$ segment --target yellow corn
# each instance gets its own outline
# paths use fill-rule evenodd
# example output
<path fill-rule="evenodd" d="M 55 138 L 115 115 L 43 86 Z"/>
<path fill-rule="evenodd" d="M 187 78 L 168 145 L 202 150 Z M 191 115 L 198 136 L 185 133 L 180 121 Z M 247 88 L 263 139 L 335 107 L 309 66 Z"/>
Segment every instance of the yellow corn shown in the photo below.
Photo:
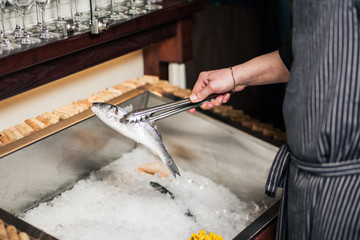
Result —
<path fill-rule="evenodd" d="M 212 232 L 209 232 L 209 235 L 206 235 L 206 231 L 204 230 L 202 230 L 198 233 L 200 234 L 192 233 L 192 236 L 188 239 L 191 240 L 223 240 L 223 237 Z"/>

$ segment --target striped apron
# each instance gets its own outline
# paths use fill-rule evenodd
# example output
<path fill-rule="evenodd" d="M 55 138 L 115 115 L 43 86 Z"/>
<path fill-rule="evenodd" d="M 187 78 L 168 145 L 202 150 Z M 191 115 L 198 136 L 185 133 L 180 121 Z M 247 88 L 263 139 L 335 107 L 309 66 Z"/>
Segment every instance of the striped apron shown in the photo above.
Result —
<path fill-rule="evenodd" d="M 294 60 L 292 64 L 290 78 L 286 91 L 283 108 L 287 137 L 287 143 L 280 147 L 271 168 L 266 186 L 266 193 L 270 196 L 275 196 L 277 187 L 283 187 L 283 192 L 278 222 L 277 239 L 360 239 L 360 58 L 360 0 L 294 0 L 293 9 L 293 34 L 292 49 Z"/>

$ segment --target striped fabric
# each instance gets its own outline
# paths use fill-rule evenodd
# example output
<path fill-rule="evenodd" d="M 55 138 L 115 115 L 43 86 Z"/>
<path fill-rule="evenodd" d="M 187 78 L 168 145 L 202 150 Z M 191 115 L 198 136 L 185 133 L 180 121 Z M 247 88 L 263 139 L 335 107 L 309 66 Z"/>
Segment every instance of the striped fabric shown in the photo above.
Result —
<path fill-rule="evenodd" d="M 284 188 L 281 209 L 278 224 L 277 239 L 360 239 L 360 58 L 360 24 L 360 0 L 294 0 L 293 11 L 293 38 L 292 47 L 294 59 L 291 69 L 291 76 L 286 92 L 283 108 L 288 142 L 279 150 L 270 172 L 266 188 L 268 195 L 274 196 L 277 188 L 284 178 Z"/>
<path fill-rule="evenodd" d="M 287 144 L 283 144 L 278 151 L 276 155 L 273 163 L 270 170 L 265 188 L 265 192 L 268 196 L 273 197 L 277 196 L 276 195 L 276 191 L 278 187 L 284 187 L 284 183 L 286 171 L 288 166 L 288 160 L 290 155 L 289 150 L 289 148 Z"/>

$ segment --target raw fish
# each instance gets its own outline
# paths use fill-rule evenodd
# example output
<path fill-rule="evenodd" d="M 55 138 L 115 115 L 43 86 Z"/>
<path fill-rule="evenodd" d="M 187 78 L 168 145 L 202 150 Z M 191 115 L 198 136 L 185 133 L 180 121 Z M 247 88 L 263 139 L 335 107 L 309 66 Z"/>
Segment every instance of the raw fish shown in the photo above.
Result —
<path fill-rule="evenodd" d="M 151 123 L 147 121 L 143 121 L 134 123 L 125 123 L 119 122 L 126 114 L 132 110 L 132 106 L 121 108 L 110 104 L 104 103 L 93 103 L 91 109 L 96 115 L 100 119 L 106 124 L 118 132 L 127 137 L 137 142 L 142 144 L 152 150 L 154 154 L 158 155 L 170 171 L 175 178 L 177 173 L 180 177 L 180 173 L 175 163 L 165 147 L 159 132 L 157 131 Z"/>

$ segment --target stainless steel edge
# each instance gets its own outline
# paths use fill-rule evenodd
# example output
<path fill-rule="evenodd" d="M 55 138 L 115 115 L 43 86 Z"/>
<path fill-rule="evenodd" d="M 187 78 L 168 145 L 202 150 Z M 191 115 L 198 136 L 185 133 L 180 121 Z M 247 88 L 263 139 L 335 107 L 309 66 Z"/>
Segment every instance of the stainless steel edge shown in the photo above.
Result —
<path fill-rule="evenodd" d="M 268 209 L 254 221 L 249 225 L 232 240 L 243 240 L 252 239 L 257 236 L 260 232 L 268 227 L 271 223 L 277 219 L 279 209 L 280 201 L 279 199 L 277 202 Z"/>
<path fill-rule="evenodd" d="M 124 153 L 131 151 L 135 145 L 133 141 L 126 138 L 109 128 L 99 120 L 89 110 L 78 115 L 42 130 L 25 139 L 10 144 L 4 149 L 0 149 L 0 207 L 15 215 L 53 197 L 72 186 L 76 181 L 87 176 L 93 171 L 117 159 Z M 184 112 L 157 122 L 158 128 L 162 135 L 165 144 L 175 161 L 181 169 L 200 174 L 228 188 L 242 200 L 259 204 L 272 206 L 233 239 L 251 239 L 276 218 L 277 212 L 277 199 L 271 199 L 266 197 L 263 191 L 267 173 L 277 149 L 277 147 L 210 117 L 200 113 L 191 114 Z M 109 103 L 122 106 L 132 104 L 135 109 L 144 107 L 157 105 L 169 100 L 150 95 L 148 85 L 110 101 Z"/>
<path fill-rule="evenodd" d="M 54 237 L 35 227 L 15 216 L 0 208 L 0 219 L 2 219 L 6 224 L 15 226 L 17 230 L 23 232 L 27 233 L 30 237 L 31 239 L 50 240 L 56 240 L 58 239 Z"/>

